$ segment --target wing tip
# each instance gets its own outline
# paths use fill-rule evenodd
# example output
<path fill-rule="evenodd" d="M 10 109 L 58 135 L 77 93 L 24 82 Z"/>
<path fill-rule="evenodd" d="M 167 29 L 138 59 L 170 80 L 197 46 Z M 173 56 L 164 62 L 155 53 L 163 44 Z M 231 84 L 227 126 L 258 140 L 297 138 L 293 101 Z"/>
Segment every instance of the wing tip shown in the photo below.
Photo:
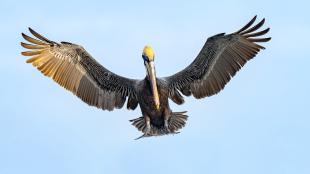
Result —
<path fill-rule="evenodd" d="M 254 16 L 250 21 L 249 23 L 254 23 L 256 20 L 258 15 L 257 14 L 255 15 Z"/>
<path fill-rule="evenodd" d="M 252 26 L 252 24 L 256 21 L 257 17 L 257 15 L 255 15 L 248 23 L 236 32 L 234 33 L 238 34 L 246 30 L 251 26 Z"/>
<path fill-rule="evenodd" d="M 20 53 L 22 54 L 20 55 L 27 56 L 31 56 L 27 54 L 29 52 L 25 51 Z"/>
<path fill-rule="evenodd" d="M 27 35 L 26 34 L 22 32 L 21 34 L 24 39 L 26 39 Z"/>
<path fill-rule="evenodd" d="M 237 32 L 234 33 L 244 37 L 247 40 L 253 43 L 262 42 L 267 42 L 271 40 L 271 37 L 259 38 L 259 36 L 262 36 L 266 34 L 270 31 L 270 27 L 267 28 L 261 31 L 256 31 L 259 30 L 265 23 L 266 19 L 264 18 L 257 23 L 258 24 L 252 25 L 254 24 L 253 20 L 256 19 L 257 15 L 254 16 L 254 17 L 247 25 Z M 266 48 L 260 45 L 255 45 L 257 46 L 261 49 L 265 49 Z"/>
<path fill-rule="evenodd" d="M 235 34 L 239 34 L 243 35 L 254 31 L 262 27 L 264 24 L 266 20 L 266 18 L 264 18 L 259 22 L 255 25 L 253 27 L 253 25 L 257 18 L 257 15 L 255 15 L 248 23 L 236 32 L 232 33 Z"/>
<path fill-rule="evenodd" d="M 28 29 L 32 35 L 33 35 L 37 37 L 36 35 L 38 35 L 38 33 L 30 27 L 28 27 Z"/>

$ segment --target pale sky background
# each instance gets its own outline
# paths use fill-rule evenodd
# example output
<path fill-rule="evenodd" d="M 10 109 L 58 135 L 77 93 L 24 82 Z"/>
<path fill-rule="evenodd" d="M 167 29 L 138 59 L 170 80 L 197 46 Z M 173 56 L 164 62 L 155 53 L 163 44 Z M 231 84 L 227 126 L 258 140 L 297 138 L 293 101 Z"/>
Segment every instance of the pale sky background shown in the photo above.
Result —
<path fill-rule="evenodd" d="M 149 1 L 66 1 L 55 0 L 50 2 L 29 0 L 25 1 L 0 0 L 0 40 L 1 55 L 0 71 L 1 75 L 0 96 L 0 174 L 124 174 L 128 173 L 143 174 L 175 173 L 180 174 L 196 173 L 221 174 L 310 174 L 310 114 L 309 110 L 310 86 L 310 53 L 310 14 L 308 1 L 272 1 L 268 0 L 254 1 Z M 145 44 L 151 44 L 156 52 L 156 67 L 158 76 L 170 75 L 184 68 L 194 59 L 208 37 L 221 32 L 234 32 L 248 22 L 256 13 L 259 19 L 266 18 L 266 26 L 271 27 L 271 42 L 263 45 L 268 49 L 263 51 L 240 71 L 219 95 L 201 100 L 187 98 L 185 104 L 180 106 L 170 105 L 174 111 L 188 110 L 189 119 L 185 128 L 177 135 L 142 139 L 138 141 L 132 140 L 141 134 L 127 121 L 141 115 L 140 110 L 130 111 L 123 109 L 112 112 L 104 111 L 89 106 L 41 74 L 30 65 L 25 63 L 26 58 L 20 55 L 22 49 L 19 43 L 22 39 L 20 33 L 24 32 L 29 33 L 27 27 L 31 27 L 54 41 L 67 41 L 83 45 L 99 62 L 109 69 L 121 75 L 136 78 L 143 78 L 146 74 L 140 54 Z"/>

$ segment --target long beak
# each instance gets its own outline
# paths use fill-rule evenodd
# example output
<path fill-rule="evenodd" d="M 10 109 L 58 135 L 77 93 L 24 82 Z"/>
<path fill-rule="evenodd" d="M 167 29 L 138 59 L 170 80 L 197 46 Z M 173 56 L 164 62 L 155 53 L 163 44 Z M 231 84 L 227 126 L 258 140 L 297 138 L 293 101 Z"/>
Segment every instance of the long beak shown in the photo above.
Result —
<path fill-rule="evenodd" d="M 158 110 L 160 107 L 159 96 L 157 87 L 156 76 L 154 62 L 152 61 L 146 63 L 146 67 L 148 72 L 148 74 L 151 85 L 153 96 L 154 101 L 156 109 Z"/>

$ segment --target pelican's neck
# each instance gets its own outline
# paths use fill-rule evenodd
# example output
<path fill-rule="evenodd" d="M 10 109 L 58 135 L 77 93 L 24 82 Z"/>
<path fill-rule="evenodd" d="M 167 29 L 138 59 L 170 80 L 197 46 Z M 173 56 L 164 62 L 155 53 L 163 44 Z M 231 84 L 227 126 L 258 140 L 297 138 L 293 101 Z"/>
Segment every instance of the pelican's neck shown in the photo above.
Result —
<path fill-rule="evenodd" d="M 153 61 L 151 61 L 146 63 L 147 73 L 147 78 L 151 87 L 152 92 L 153 96 L 153 99 L 155 104 L 155 108 L 158 110 L 160 105 L 159 100 L 159 96 L 158 92 L 157 83 L 156 75 L 155 66 Z"/>

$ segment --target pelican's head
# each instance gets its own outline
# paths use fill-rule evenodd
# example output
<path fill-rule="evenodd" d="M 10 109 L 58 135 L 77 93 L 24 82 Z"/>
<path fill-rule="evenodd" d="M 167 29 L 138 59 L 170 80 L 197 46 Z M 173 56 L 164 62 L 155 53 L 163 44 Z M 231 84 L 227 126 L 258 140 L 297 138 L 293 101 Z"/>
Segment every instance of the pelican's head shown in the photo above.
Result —
<path fill-rule="evenodd" d="M 145 67 L 146 67 L 148 79 L 150 83 L 152 89 L 153 97 L 155 105 L 155 108 L 158 109 L 160 108 L 159 97 L 157 86 L 156 77 L 156 73 L 155 69 L 154 60 L 155 55 L 153 50 L 150 45 L 146 45 L 143 50 L 142 57 L 143 58 Z"/>
<path fill-rule="evenodd" d="M 151 46 L 147 45 L 146 45 L 143 50 L 142 57 L 144 60 L 145 61 L 149 62 L 154 61 L 155 55 L 153 50 Z"/>

